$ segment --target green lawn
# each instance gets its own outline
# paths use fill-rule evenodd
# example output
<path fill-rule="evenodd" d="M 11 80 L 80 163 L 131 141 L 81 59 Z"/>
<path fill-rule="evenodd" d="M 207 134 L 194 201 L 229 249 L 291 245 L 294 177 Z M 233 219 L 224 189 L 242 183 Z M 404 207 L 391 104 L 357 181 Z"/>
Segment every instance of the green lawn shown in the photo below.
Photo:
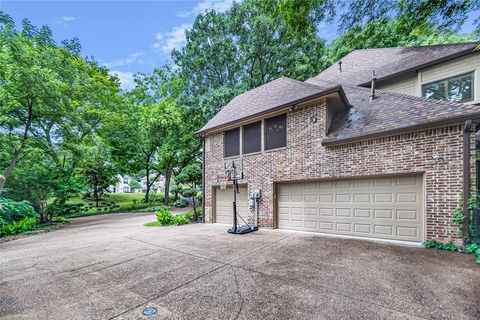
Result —
<path fill-rule="evenodd" d="M 144 193 L 111 193 L 100 203 L 99 207 L 95 207 L 94 201 L 86 200 L 79 198 L 71 199 L 67 204 L 84 204 L 84 207 L 88 210 L 72 214 L 66 217 L 69 218 L 83 216 L 118 212 L 139 211 L 152 207 L 163 206 L 163 194 L 159 193 L 154 196 L 154 201 L 149 204 L 143 202 L 145 195 Z"/>

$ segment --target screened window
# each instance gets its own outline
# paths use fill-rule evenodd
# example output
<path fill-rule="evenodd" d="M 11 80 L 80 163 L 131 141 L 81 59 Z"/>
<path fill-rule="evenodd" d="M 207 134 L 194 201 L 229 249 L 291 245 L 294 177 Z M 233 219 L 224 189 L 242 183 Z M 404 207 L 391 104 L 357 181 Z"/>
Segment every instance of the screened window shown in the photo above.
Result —
<path fill-rule="evenodd" d="M 286 146 L 286 114 L 285 114 L 271 118 L 265 120 L 265 149 L 267 150 L 279 148 Z"/>
<path fill-rule="evenodd" d="M 224 157 L 228 157 L 235 156 L 239 155 L 240 148 L 239 144 L 240 132 L 240 128 L 234 128 L 236 129 L 229 130 L 224 132 Z"/>
<path fill-rule="evenodd" d="M 261 151 L 261 121 L 260 121 L 247 125 L 243 126 L 243 153 L 245 154 L 250 153 L 257 152 Z"/>
<path fill-rule="evenodd" d="M 474 100 L 474 93 L 473 89 L 474 83 L 474 74 L 475 73 L 471 72 L 466 74 L 461 75 L 422 85 L 422 95 L 427 98 L 442 100 L 453 102 L 468 102 Z"/>

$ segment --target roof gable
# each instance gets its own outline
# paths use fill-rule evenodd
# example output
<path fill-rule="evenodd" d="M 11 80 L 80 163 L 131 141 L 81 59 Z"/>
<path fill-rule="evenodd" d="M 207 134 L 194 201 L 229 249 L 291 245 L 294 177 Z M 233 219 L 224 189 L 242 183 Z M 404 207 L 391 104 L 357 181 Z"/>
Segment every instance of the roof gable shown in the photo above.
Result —
<path fill-rule="evenodd" d="M 219 128 L 238 121 L 258 116 L 285 107 L 335 92 L 339 92 L 344 99 L 345 104 L 348 105 L 344 94 L 341 87 L 335 84 L 317 85 L 299 81 L 285 77 L 281 77 L 237 96 L 233 99 L 216 114 L 198 133 L 201 133 Z"/>

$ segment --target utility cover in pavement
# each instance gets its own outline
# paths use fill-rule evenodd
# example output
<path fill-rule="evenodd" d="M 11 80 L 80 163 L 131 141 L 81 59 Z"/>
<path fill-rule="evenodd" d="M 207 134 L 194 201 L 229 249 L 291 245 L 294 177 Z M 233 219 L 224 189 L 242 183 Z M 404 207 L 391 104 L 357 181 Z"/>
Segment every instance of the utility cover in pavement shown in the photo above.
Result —
<path fill-rule="evenodd" d="M 148 307 L 143 310 L 143 315 L 144 315 L 148 316 L 153 315 L 157 313 L 157 309 L 153 307 Z"/>

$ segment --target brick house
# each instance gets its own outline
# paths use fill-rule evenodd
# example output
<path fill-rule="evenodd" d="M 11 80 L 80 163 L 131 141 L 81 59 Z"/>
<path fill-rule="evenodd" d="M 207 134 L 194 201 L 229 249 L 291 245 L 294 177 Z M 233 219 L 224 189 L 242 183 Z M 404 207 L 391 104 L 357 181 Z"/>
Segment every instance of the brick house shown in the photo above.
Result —
<path fill-rule="evenodd" d="M 358 237 L 405 241 L 417 243 L 434 238 L 461 244 L 462 235 L 457 235 L 452 217 L 464 194 L 473 193 L 476 179 L 475 152 L 475 123 L 480 117 L 480 52 L 475 51 L 476 43 L 464 44 L 356 50 L 318 75 L 303 82 L 283 77 L 241 94 L 230 102 L 198 132 L 204 139 L 204 221 L 232 224 L 232 188 L 220 189 L 217 177 L 225 173 L 224 166 L 234 161 L 238 167 L 243 166 L 244 178 L 240 183 L 238 198 L 238 211 L 241 216 L 252 221 L 253 211 L 249 204 L 249 195 L 253 190 L 262 189 L 259 204 L 259 226 L 264 227 L 307 231 Z"/>

